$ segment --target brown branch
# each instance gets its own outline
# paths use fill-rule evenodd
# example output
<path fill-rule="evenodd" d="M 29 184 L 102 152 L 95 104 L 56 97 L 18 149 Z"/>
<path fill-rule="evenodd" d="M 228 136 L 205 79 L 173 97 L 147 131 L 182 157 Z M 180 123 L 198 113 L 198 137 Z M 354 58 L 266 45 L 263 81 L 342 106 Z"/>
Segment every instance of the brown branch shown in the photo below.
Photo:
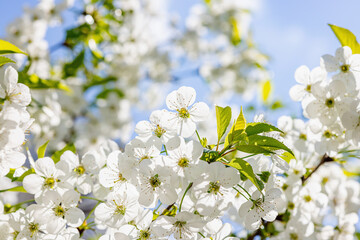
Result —
<path fill-rule="evenodd" d="M 306 181 L 306 180 L 310 178 L 312 174 L 318 170 L 320 166 L 327 162 L 331 162 L 335 160 L 329 156 L 325 153 L 321 159 L 319 163 L 313 170 L 314 171 L 311 171 L 306 177 L 305 175 L 301 177 L 302 183 L 303 185 Z"/>

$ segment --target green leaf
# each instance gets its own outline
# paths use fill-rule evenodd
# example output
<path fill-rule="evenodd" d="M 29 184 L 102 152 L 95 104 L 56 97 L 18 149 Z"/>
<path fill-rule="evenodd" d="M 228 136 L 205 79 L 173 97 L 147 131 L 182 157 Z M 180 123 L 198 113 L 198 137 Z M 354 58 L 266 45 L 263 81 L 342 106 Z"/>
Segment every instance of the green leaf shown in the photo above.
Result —
<path fill-rule="evenodd" d="M 0 55 L 7 54 L 11 54 L 18 53 L 27 55 L 27 54 L 14 45 L 6 41 L 0 39 Z"/>
<path fill-rule="evenodd" d="M 355 36 L 350 30 L 340 27 L 330 24 L 328 24 L 331 28 L 334 33 L 340 42 L 342 46 L 347 46 L 351 48 L 353 54 L 359 54 L 360 52 L 360 46 Z"/>
<path fill-rule="evenodd" d="M 43 158 L 45 155 L 45 153 L 48 143 L 51 141 L 49 140 L 47 141 L 41 146 L 40 146 L 38 150 L 37 149 L 38 158 Z"/>
<path fill-rule="evenodd" d="M 96 99 L 106 99 L 109 94 L 111 93 L 115 93 L 119 98 L 123 98 L 125 95 L 123 91 L 119 89 L 115 88 L 117 89 L 106 89 L 99 93 L 96 97 Z"/>
<path fill-rule="evenodd" d="M 265 171 L 260 174 L 257 174 L 263 182 L 267 183 L 268 180 L 271 174 L 269 173 L 271 172 Z"/>
<path fill-rule="evenodd" d="M 77 76 L 76 75 L 78 71 L 84 64 L 85 55 L 85 51 L 83 49 L 74 59 L 73 61 L 65 64 L 63 70 L 63 77 L 65 78 L 73 76 Z"/>
<path fill-rule="evenodd" d="M 255 135 L 261 133 L 275 131 L 282 133 L 284 132 L 282 131 L 276 127 L 270 124 L 261 122 L 253 122 L 255 123 L 251 123 L 247 124 L 247 126 L 245 130 L 248 136 Z"/>
<path fill-rule="evenodd" d="M 358 232 L 356 232 L 355 235 L 356 236 L 358 240 L 360 240 L 360 233 Z"/>
<path fill-rule="evenodd" d="M 86 90 L 94 86 L 106 84 L 110 82 L 116 81 L 117 79 L 116 77 L 110 76 L 103 78 L 97 75 L 93 75 L 91 80 L 87 82 L 84 86 L 84 90 Z"/>
<path fill-rule="evenodd" d="M 205 148 L 208 144 L 207 138 L 202 138 L 200 141 L 201 145 Z"/>
<path fill-rule="evenodd" d="M 60 161 L 60 158 L 61 156 L 64 152 L 69 150 L 73 152 L 74 153 L 76 153 L 76 149 L 74 145 L 73 144 L 69 144 L 64 147 L 64 148 L 60 150 L 55 152 L 51 157 L 54 161 L 54 163 L 56 163 Z"/>
<path fill-rule="evenodd" d="M 89 33 L 91 32 L 91 27 L 89 24 L 85 23 L 81 25 L 74 28 L 70 29 L 66 31 L 66 37 L 64 45 L 72 49 L 77 45 L 86 41 Z"/>
<path fill-rule="evenodd" d="M 14 187 L 9 189 L 0 190 L 0 194 L 2 192 L 21 192 L 26 193 L 26 190 L 22 187 L 24 186 L 16 186 L 18 187 Z"/>
<path fill-rule="evenodd" d="M 236 148 L 239 151 L 247 153 L 258 154 L 273 154 L 275 153 L 271 151 L 262 147 L 255 145 L 237 145 Z"/>
<path fill-rule="evenodd" d="M 284 144 L 277 140 L 273 138 L 265 136 L 255 135 L 251 135 L 253 136 L 249 136 L 249 144 L 251 145 L 255 145 L 260 146 L 269 150 L 276 150 L 280 149 L 284 150 L 294 156 L 293 152 Z"/>
<path fill-rule="evenodd" d="M 288 152 L 284 152 L 283 154 L 279 155 L 278 156 L 284 160 L 288 163 L 289 163 L 291 159 L 295 159 L 294 155 L 292 155 L 292 154 Z"/>
<path fill-rule="evenodd" d="M 15 171 L 14 167 L 13 169 L 12 167 L 8 173 L 7 173 L 6 177 L 10 178 L 11 180 L 13 177 L 13 175 Z"/>
<path fill-rule="evenodd" d="M 50 88 L 63 90 L 68 92 L 72 92 L 71 88 L 59 81 L 42 79 L 40 78 L 35 74 L 29 75 L 23 72 L 19 72 L 19 77 L 18 82 L 26 85 L 30 88 L 35 89 L 48 89 Z"/>
<path fill-rule="evenodd" d="M 224 147 L 226 147 L 231 144 L 233 144 L 238 141 L 239 141 L 245 137 L 243 133 L 245 128 L 246 128 L 246 120 L 243 114 L 243 111 L 241 106 L 241 110 L 239 115 L 237 119 L 232 126 L 230 131 L 226 137 L 225 140 Z"/>
<path fill-rule="evenodd" d="M 284 108 L 284 104 L 279 100 L 277 100 L 273 102 L 270 107 L 271 110 L 275 110 L 279 109 Z"/>
<path fill-rule="evenodd" d="M 231 108 L 228 106 L 224 108 L 220 107 L 221 106 L 216 106 L 216 114 L 217 126 L 218 142 L 222 138 L 225 133 L 228 126 L 230 122 L 232 116 L 231 112 Z"/>
<path fill-rule="evenodd" d="M 176 205 L 174 205 L 168 210 L 169 209 L 165 209 L 162 213 L 162 215 L 168 216 L 172 216 L 171 217 L 176 215 L 177 211 L 177 209 L 178 209 Z"/>
<path fill-rule="evenodd" d="M 247 142 L 247 136 L 244 130 L 238 130 L 236 131 L 231 131 L 227 136 L 225 139 L 224 148 L 227 148 L 230 144 L 232 145 L 236 144 L 241 141 Z"/>
<path fill-rule="evenodd" d="M 214 162 L 219 157 L 219 153 L 216 151 L 211 150 L 207 149 L 204 149 L 203 152 L 202 157 L 201 155 L 200 159 L 210 163 L 210 162 Z"/>
<path fill-rule="evenodd" d="M 0 56 L 0 67 L 7 63 L 16 63 L 14 61 L 6 57 Z"/>
<path fill-rule="evenodd" d="M 266 80 L 262 85 L 262 100 L 265 104 L 267 102 L 270 96 L 270 95 L 272 88 L 271 82 L 270 80 Z"/>
<path fill-rule="evenodd" d="M 11 177 L 12 181 L 12 182 L 17 181 L 22 182 L 25 177 L 36 172 L 35 171 L 32 167 L 31 169 L 30 169 L 22 174 L 21 176 L 17 177 Z"/>
<path fill-rule="evenodd" d="M 264 187 L 262 183 L 262 186 L 259 182 L 259 178 L 258 180 L 255 174 L 254 174 L 252 166 L 247 162 L 244 160 L 240 158 L 235 158 L 237 159 L 233 159 L 228 165 L 236 169 L 254 184 L 260 192 Z"/>
<path fill-rule="evenodd" d="M 239 25 L 236 19 L 232 17 L 230 20 L 230 22 L 232 26 L 232 34 L 231 39 L 232 43 L 234 46 L 238 45 L 241 41 L 241 35 L 239 27 Z"/>
<path fill-rule="evenodd" d="M 244 116 L 242 107 L 241 106 L 241 110 L 239 115 L 235 123 L 235 126 L 234 131 L 241 130 L 245 129 L 246 125 L 246 120 Z"/>

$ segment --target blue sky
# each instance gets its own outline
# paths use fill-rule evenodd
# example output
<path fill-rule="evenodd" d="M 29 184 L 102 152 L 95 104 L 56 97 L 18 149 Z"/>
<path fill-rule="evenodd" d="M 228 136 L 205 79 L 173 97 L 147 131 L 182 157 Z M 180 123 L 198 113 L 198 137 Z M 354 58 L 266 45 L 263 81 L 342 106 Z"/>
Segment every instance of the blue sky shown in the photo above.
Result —
<path fill-rule="evenodd" d="M 255 37 L 258 47 L 271 57 L 270 69 L 273 73 L 275 88 L 275 96 L 279 96 L 287 103 L 296 107 L 300 111 L 300 104 L 292 104 L 287 91 L 296 83 L 293 76 L 295 69 L 301 65 L 307 65 L 310 69 L 319 65 L 320 57 L 324 54 L 333 54 L 340 44 L 330 29 L 327 24 L 329 23 L 350 29 L 355 35 L 360 36 L 360 17 L 359 13 L 360 5 L 360 1 L 356 0 L 313 0 L 291 1 L 275 0 L 267 1 L 263 0 L 261 7 L 255 15 L 253 26 Z"/>
<path fill-rule="evenodd" d="M 330 23 L 350 29 L 356 35 L 360 35 L 360 14 L 358 13 L 360 8 L 360 1 L 356 0 L 307 0 L 295 1 L 273 0 L 270 1 L 262 0 L 259 9 L 255 12 L 253 24 L 254 38 L 257 45 L 262 51 L 271 57 L 269 68 L 272 73 L 275 86 L 274 97 L 282 99 L 287 105 L 292 107 L 289 113 L 299 115 L 301 111 L 300 104 L 291 102 L 288 93 L 289 89 L 295 84 L 294 76 L 294 71 L 301 65 L 306 65 L 312 68 L 319 65 L 320 56 L 327 53 L 333 54 L 340 45 L 327 24 Z M 22 13 L 22 8 L 24 4 L 31 5 L 35 4 L 37 0 L 18 0 L 14 1 L 2 1 L 0 11 L 1 18 L 0 25 L 0 36 L 4 36 L 6 25 Z M 200 0 L 183 0 L 181 1 L 169 0 L 169 7 L 170 11 L 176 12 L 183 18 L 185 18 L 191 5 L 192 5 Z M 52 29 L 49 34 L 50 41 L 58 37 L 58 29 Z M 56 43 L 55 39 L 50 46 Z"/>

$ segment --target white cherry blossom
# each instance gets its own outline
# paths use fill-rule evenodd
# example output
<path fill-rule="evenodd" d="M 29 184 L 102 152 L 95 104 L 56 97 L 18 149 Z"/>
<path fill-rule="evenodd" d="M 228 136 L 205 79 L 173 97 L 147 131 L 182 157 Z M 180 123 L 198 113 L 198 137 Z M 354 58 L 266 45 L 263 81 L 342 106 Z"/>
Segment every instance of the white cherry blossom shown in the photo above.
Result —
<path fill-rule="evenodd" d="M 209 113 L 209 107 L 203 102 L 199 102 L 194 104 L 196 96 L 196 93 L 194 89 L 190 87 L 182 87 L 172 92 L 167 96 L 166 101 L 167 107 L 172 110 L 174 110 L 177 112 L 168 112 L 171 114 L 170 121 L 177 126 L 178 132 L 182 137 L 189 137 L 194 134 L 196 127 L 197 122 L 206 120 Z"/>

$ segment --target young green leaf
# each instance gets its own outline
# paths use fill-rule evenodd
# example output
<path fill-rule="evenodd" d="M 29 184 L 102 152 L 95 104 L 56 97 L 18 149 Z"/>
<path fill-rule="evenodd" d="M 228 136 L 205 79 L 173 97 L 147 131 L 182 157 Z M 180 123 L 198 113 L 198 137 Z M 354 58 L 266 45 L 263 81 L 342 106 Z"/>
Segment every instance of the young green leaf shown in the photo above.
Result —
<path fill-rule="evenodd" d="M 106 99 L 107 97 L 110 93 L 114 93 L 120 98 L 124 98 L 125 95 L 123 91 L 119 89 L 115 88 L 116 89 L 105 89 L 99 93 L 96 97 L 96 99 Z"/>
<path fill-rule="evenodd" d="M 284 152 L 284 153 L 278 156 L 281 158 L 288 163 L 289 163 L 291 159 L 295 159 L 295 158 L 292 154 L 288 152 Z"/>
<path fill-rule="evenodd" d="M 230 131 L 226 137 L 225 140 L 224 147 L 226 147 L 231 144 L 238 141 L 242 138 L 243 132 L 246 127 L 246 120 L 243 114 L 243 111 L 241 106 L 241 110 L 240 113 L 238 117 L 232 126 Z"/>
<path fill-rule="evenodd" d="M 50 140 L 46 141 L 42 146 L 40 146 L 37 152 L 38 156 L 38 158 L 43 158 L 45 156 L 45 152 L 48 144 Z"/>
<path fill-rule="evenodd" d="M 60 150 L 55 152 L 51 157 L 54 161 L 54 163 L 56 163 L 60 161 L 60 158 L 63 153 L 68 150 L 73 151 L 71 152 L 76 153 L 76 149 L 74 145 L 73 144 L 69 144 L 64 147 L 64 148 Z"/>
<path fill-rule="evenodd" d="M 260 146 L 266 149 L 271 150 L 276 150 L 280 149 L 284 150 L 294 156 L 293 152 L 284 144 L 277 140 L 273 138 L 265 136 L 255 135 L 251 135 L 253 136 L 249 136 L 249 144 L 251 145 L 255 145 Z"/>
<path fill-rule="evenodd" d="M 238 45 L 241 41 L 241 34 L 238 22 L 237 21 L 235 18 L 231 18 L 230 21 L 230 22 L 232 26 L 232 34 L 231 39 L 232 43 L 234 46 Z"/>
<path fill-rule="evenodd" d="M 6 57 L 0 56 L 0 67 L 7 63 L 16 63 L 14 61 Z"/>
<path fill-rule="evenodd" d="M 22 187 L 24 186 L 16 186 L 18 187 L 14 187 L 9 189 L 0 190 L 0 194 L 2 192 L 21 192 L 26 193 L 26 190 Z"/>
<path fill-rule="evenodd" d="M 359 54 L 360 52 L 360 46 L 355 36 L 350 30 L 340 27 L 330 24 L 328 24 L 331 28 L 334 33 L 340 42 L 342 46 L 347 46 L 351 48 L 353 54 Z"/>
<path fill-rule="evenodd" d="M 216 151 L 211 150 L 207 149 L 204 149 L 203 152 L 202 157 L 201 155 L 200 159 L 210 163 L 210 162 L 214 162 L 219 157 L 219 153 Z"/>
<path fill-rule="evenodd" d="M 7 54 L 11 54 L 18 53 L 27 55 L 27 54 L 14 45 L 6 41 L 0 39 L 0 55 Z"/>
<path fill-rule="evenodd" d="M 11 176 L 11 178 L 12 182 L 17 181 L 22 182 L 24 178 L 28 175 L 35 173 L 35 170 L 32 168 L 30 169 L 25 172 L 20 176 L 19 177 L 15 177 Z"/>
<path fill-rule="evenodd" d="M 235 158 L 237 159 L 233 159 L 228 165 L 235 168 L 235 169 L 239 170 L 240 173 L 247 177 L 258 189 L 260 191 L 264 188 L 263 184 L 259 184 L 259 178 L 258 180 L 255 174 L 254 174 L 252 166 L 247 162 L 244 160 L 240 158 Z"/>
<path fill-rule="evenodd" d="M 241 130 L 245 129 L 246 125 L 246 120 L 244 116 L 242 107 L 241 106 L 241 110 L 239 115 L 235 123 L 235 126 L 234 131 Z"/>
<path fill-rule="evenodd" d="M 231 112 L 231 108 L 228 106 L 224 108 L 220 107 L 221 106 L 216 106 L 216 113 L 217 127 L 218 141 L 220 141 L 220 140 L 225 133 L 228 126 L 230 122 L 232 116 Z"/>
<path fill-rule="evenodd" d="M 268 180 L 271 174 L 269 173 L 271 172 L 265 171 L 260 174 L 257 174 L 263 182 L 267 183 Z"/>
<path fill-rule="evenodd" d="M 265 104 L 267 102 L 270 96 L 270 95 L 272 88 L 271 82 L 270 80 L 266 80 L 262 85 L 262 90 L 261 92 L 262 100 Z"/>
<path fill-rule="evenodd" d="M 76 76 L 77 73 L 79 69 L 83 66 L 84 66 L 85 52 L 83 49 L 76 57 L 75 57 L 73 61 L 65 64 L 63 70 L 63 77 L 66 78 L 72 76 Z"/>
<path fill-rule="evenodd" d="M 255 135 L 261 133 L 275 131 L 282 133 L 283 133 L 281 130 L 274 126 L 270 124 L 261 122 L 253 122 L 255 123 L 251 123 L 247 124 L 247 126 L 245 130 L 248 136 Z"/>
<path fill-rule="evenodd" d="M 35 89 L 46 89 L 51 88 L 63 90 L 67 92 L 71 92 L 72 91 L 70 87 L 59 81 L 52 80 L 48 80 L 40 78 L 35 74 L 33 74 L 29 75 L 23 72 L 19 72 L 19 78 L 18 82 L 26 85 L 30 88 Z"/>
<path fill-rule="evenodd" d="M 255 145 L 237 145 L 236 148 L 239 151 L 247 153 L 258 154 L 273 154 L 275 153 L 271 151 L 262 147 Z"/>

